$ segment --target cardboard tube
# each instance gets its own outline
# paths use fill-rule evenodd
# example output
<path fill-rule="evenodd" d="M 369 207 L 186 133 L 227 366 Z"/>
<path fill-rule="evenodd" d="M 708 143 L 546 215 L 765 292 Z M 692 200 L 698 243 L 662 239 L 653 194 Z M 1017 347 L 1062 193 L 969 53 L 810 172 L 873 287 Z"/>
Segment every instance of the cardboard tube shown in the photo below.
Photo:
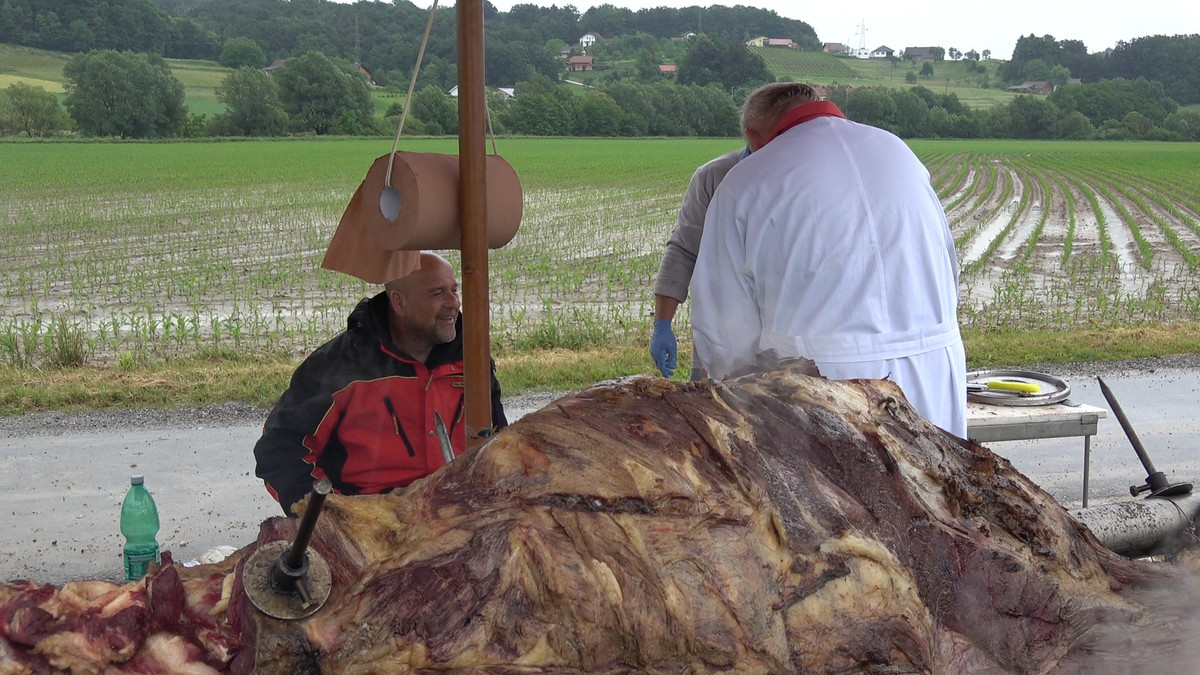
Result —
<path fill-rule="evenodd" d="M 323 268 L 345 273 L 372 283 L 382 284 L 406 275 L 419 267 L 419 251 L 460 249 L 461 239 L 459 216 L 459 159 L 457 155 L 397 152 L 392 169 L 391 183 L 400 194 L 400 210 L 394 221 L 388 221 L 380 209 L 380 196 L 384 188 L 389 154 L 375 160 L 344 212 L 322 262 Z M 486 157 L 486 207 L 488 248 L 501 248 L 515 236 L 523 211 L 522 190 L 516 173 L 504 159 L 496 155 Z"/>
<path fill-rule="evenodd" d="M 420 251 L 398 250 L 394 251 L 380 248 L 363 225 L 366 211 L 378 211 L 378 201 L 371 203 L 364 200 L 362 185 L 356 191 L 343 214 L 321 265 L 322 268 L 344 273 L 374 284 L 382 284 L 407 275 L 419 267 Z"/>
<path fill-rule="evenodd" d="M 391 184 L 400 194 L 400 210 L 394 221 L 389 221 L 377 207 L 364 213 L 366 227 L 379 247 L 389 250 L 458 249 L 461 241 L 459 217 L 459 159 L 457 155 L 397 152 L 392 168 Z M 521 186 L 515 171 L 504 159 L 496 155 L 487 155 L 486 160 L 486 203 L 488 248 L 495 249 L 505 245 L 515 236 L 521 218 L 523 206 Z M 362 185 L 364 201 L 367 205 L 377 204 L 384 188 L 389 155 L 385 155 L 375 160 Z"/>

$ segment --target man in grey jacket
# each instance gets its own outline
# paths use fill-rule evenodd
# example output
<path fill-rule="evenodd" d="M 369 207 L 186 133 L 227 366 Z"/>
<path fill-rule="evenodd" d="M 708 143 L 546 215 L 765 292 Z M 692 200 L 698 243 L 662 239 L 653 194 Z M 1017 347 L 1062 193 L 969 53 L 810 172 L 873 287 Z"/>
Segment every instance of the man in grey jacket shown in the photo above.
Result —
<path fill-rule="evenodd" d="M 666 252 L 660 266 L 655 286 L 655 322 L 650 344 L 650 354 L 663 377 L 670 377 L 676 368 L 677 342 L 671 325 L 679 305 L 686 299 L 701 240 L 705 217 L 711 197 L 727 173 L 749 152 L 745 148 L 739 148 L 711 160 L 697 169 L 691 179 L 680 208 L 675 227 L 666 246 Z M 696 380 L 703 376 L 698 362 L 693 355 L 690 379 Z"/>

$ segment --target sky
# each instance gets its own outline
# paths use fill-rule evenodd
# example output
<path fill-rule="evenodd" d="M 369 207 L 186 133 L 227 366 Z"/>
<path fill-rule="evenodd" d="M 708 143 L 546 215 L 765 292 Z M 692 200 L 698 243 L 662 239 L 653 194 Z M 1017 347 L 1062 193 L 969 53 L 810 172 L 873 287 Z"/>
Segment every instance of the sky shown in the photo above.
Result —
<path fill-rule="evenodd" d="M 869 50 L 884 45 L 898 52 L 909 46 L 940 46 L 948 51 L 952 46 L 963 52 L 990 50 L 992 58 L 1009 59 L 1018 38 L 1024 35 L 1051 35 L 1058 40 L 1081 40 L 1092 53 L 1114 47 L 1118 42 L 1151 35 L 1200 34 L 1200 8 L 1194 0 L 1089 0 L 1003 0 L 999 2 L 953 1 L 899 2 L 892 0 L 829 1 L 808 3 L 797 0 L 741 0 L 715 3 L 702 0 L 576 0 L 491 0 L 500 11 L 507 11 L 515 4 L 574 6 L 580 13 L 597 4 L 609 4 L 634 10 L 652 7 L 683 7 L 739 4 L 773 10 L 783 17 L 801 20 L 812 26 L 821 42 L 840 42 L 852 47 L 860 46 L 860 28 L 865 24 L 865 45 Z M 453 6 L 453 0 L 447 0 L 444 6 Z M 416 0 L 418 7 L 428 3 Z"/>

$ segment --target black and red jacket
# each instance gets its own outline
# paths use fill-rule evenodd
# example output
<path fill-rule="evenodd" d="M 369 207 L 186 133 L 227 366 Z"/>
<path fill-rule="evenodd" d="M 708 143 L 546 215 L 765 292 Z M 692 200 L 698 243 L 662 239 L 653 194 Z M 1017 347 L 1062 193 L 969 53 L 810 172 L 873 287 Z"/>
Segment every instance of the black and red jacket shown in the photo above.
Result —
<path fill-rule="evenodd" d="M 375 494 L 406 486 L 445 464 L 433 423 L 435 409 L 447 425 L 456 455 L 465 449 L 462 317 L 458 318 L 455 341 L 434 346 L 425 364 L 416 361 L 393 346 L 388 328 L 386 292 L 361 301 L 349 316 L 347 330 L 315 350 L 296 370 L 289 386 L 267 418 L 262 436 L 255 446 L 256 473 L 285 510 L 311 490 L 315 478 L 329 477 L 335 492 L 343 494 Z M 491 382 L 493 426 L 498 429 L 507 425 L 493 363 Z"/>

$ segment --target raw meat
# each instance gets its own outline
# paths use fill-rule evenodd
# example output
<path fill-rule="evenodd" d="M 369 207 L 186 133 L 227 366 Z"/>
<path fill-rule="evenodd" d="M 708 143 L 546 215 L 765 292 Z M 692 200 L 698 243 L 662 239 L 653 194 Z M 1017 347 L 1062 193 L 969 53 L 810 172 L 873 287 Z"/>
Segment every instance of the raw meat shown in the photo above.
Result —
<path fill-rule="evenodd" d="M 39 667 L 90 664 L 94 671 L 132 658 L 143 673 L 166 661 L 232 672 L 749 673 L 842 672 L 986 673 L 1109 672 L 1192 667 L 1187 638 L 1197 632 L 1191 609 L 1200 598 L 1193 574 L 1184 566 L 1130 560 L 1109 552 L 1045 493 L 984 447 L 948 435 L 918 417 L 894 385 L 885 381 L 826 382 L 799 365 L 718 385 L 640 378 L 599 385 L 523 418 L 482 447 L 399 494 L 328 498 L 311 543 L 332 568 L 333 591 L 323 608 L 307 620 L 284 622 L 261 615 L 247 602 L 232 567 L 157 573 L 149 583 L 88 590 L 11 585 L 0 593 L 0 672 L 38 672 Z M 295 519 L 266 520 L 258 543 L 292 537 Z M 66 633 L 54 629 L 90 612 L 94 628 Z"/>

